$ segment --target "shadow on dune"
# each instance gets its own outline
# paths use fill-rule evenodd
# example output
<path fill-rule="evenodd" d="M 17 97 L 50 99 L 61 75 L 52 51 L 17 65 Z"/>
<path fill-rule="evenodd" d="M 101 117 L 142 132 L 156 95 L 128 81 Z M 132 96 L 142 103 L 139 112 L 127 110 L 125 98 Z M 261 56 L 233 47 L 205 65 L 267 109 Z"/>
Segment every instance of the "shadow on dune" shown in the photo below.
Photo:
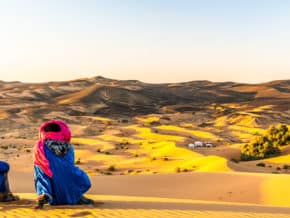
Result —
<path fill-rule="evenodd" d="M 139 210 L 137 209 L 150 210 L 181 210 L 186 211 L 184 210 L 205 211 L 215 211 L 238 212 L 245 212 L 250 213 L 248 212 L 259 213 L 283 213 L 290 214 L 290 208 L 282 207 L 267 206 L 251 205 L 236 204 L 224 203 L 217 203 L 219 204 L 213 203 L 192 203 L 158 202 L 137 202 L 111 201 L 107 201 L 99 208 L 104 209 L 133 209 Z"/>
<path fill-rule="evenodd" d="M 28 199 L 20 199 L 19 201 L 7 202 L 0 202 L 0 206 L 2 209 L 0 210 L 5 211 L 10 209 L 21 208 L 33 208 L 34 205 L 35 207 L 35 201 Z"/>
<path fill-rule="evenodd" d="M 64 206 L 45 206 L 44 211 L 48 211 L 58 209 L 63 209 L 61 210 L 70 209 L 75 209 L 76 213 L 69 215 L 72 217 L 83 217 L 92 214 L 90 210 L 100 209 L 101 210 L 105 209 L 110 210 L 137 210 L 167 210 L 198 211 L 212 211 L 235 212 L 258 213 L 290 214 L 290 208 L 285 207 L 263 206 L 255 205 L 231 204 L 229 203 L 195 202 L 190 203 L 186 202 L 165 202 L 133 201 L 119 201 L 107 200 L 103 202 L 96 202 L 95 206 L 89 205 L 80 205 L 72 206 L 68 205 Z M 35 202 L 27 199 L 23 199 L 17 202 L 4 203 L 0 203 L 0 207 L 2 211 L 6 211 L 14 209 L 32 208 L 35 206 Z M 81 209 L 83 211 L 77 211 Z"/>
<path fill-rule="evenodd" d="M 2 211 L 7 211 L 13 209 L 21 209 L 26 208 L 34 209 L 35 205 L 36 207 L 36 202 L 30 199 L 23 199 L 25 198 L 21 199 L 22 200 L 11 202 L 0 202 L 0 207 Z M 94 204 L 96 205 L 71 205 L 55 206 L 45 205 L 43 210 L 66 209 L 84 209 L 101 208 L 99 207 L 105 203 L 103 202 L 98 202 L 98 201 Z"/>

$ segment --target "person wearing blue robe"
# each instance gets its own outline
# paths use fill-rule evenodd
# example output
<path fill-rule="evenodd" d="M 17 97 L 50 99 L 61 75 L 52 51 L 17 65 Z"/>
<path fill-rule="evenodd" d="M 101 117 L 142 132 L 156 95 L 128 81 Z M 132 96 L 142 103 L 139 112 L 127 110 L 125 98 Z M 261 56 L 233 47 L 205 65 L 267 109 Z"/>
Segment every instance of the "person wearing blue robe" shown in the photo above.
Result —
<path fill-rule="evenodd" d="M 62 121 L 54 120 L 44 124 L 40 130 L 42 139 L 39 142 L 36 147 L 34 157 L 34 168 L 35 188 L 38 195 L 37 208 L 42 208 L 47 203 L 54 205 L 65 205 L 88 204 L 94 204 L 93 200 L 84 197 L 84 193 L 88 191 L 91 186 L 90 180 L 86 173 L 80 169 L 75 165 L 74 150 L 73 146 L 69 143 L 71 135 L 67 136 L 68 127 Z"/>
<path fill-rule="evenodd" d="M 12 194 L 10 190 L 8 178 L 9 167 L 10 168 L 8 163 L 1 161 L 0 162 L 0 202 L 4 202 L 13 201 L 19 200 L 19 197 Z"/>

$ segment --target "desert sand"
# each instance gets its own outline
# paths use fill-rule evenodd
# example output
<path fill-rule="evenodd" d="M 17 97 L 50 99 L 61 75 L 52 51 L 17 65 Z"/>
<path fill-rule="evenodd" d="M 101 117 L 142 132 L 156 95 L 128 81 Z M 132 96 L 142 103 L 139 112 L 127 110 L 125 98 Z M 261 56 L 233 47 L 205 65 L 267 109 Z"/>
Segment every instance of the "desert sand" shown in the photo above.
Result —
<path fill-rule="evenodd" d="M 272 207 L 268 207 L 250 204 L 232 204 L 216 202 L 211 202 L 177 199 L 157 198 L 137 197 L 115 196 L 104 196 L 100 195 L 92 196 L 97 202 L 102 198 L 103 203 L 92 207 L 86 206 L 76 206 L 72 207 L 68 206 L 60 206 L 54 207 L 48 206 L 42 210 L 37 210 L 31 209 L 32 202 L 31 199 L 31 194 L 21 194 L 21 197 L 26 198 L 17 203 L 11 203 L 4 206 L 0 205 L 1 209 L 0 213 L 1 217 L 102 217 L 131 218 L 145 217 L 143 218 L 166 217 L 172 218 L 179 217 L 194 217 L 203 218 L 207 217 L 224 218 L 233 218 L 235 217 L 242 218 L 246 217 L 253 218 L 259 217 L 264 218 L 284 218 L 289 217 L 290 212 L 290 208 Z"/>
<path fill-rule="evenodd" d="M 34 192 L 32 172 L 23 172 L 12 171 L 10 176 L 11 184 L 13 191 L 19 194 L 22 200 L 14 203 L 0 203 L 1 210 L 0 217 L 149 217 L 246 217 L 290 217 L 290 197 L 288 187 L 290 180 L 290 176 L 284 175 L 224 172 L 216 173 L 204 172 L 172 174 L 146 175 L 102 176 L 95 176 L 91 177 L 93 186 L 87 194 L 98 203 L 94 206 L 46 206 L 44 210 L 33 210 L 35 196 Z"/>

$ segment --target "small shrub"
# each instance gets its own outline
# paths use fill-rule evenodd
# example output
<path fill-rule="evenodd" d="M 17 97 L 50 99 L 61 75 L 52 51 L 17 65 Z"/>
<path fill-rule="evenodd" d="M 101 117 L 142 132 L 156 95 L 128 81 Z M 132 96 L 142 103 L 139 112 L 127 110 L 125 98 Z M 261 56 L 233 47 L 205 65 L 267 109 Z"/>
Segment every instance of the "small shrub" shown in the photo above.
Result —
<path fill-rule="evenodd" d="M 108 151 L 105 152 L 106 155 L 110 155 L 112 153 Z"/>
<path fill-rule="evenodd" d="M 169 161 L 169 158 L 168 157 L 164 157 L 163 160 L 165 161 Z"/>
<path fill-rule="evenodd" d="M 161 119 L 169 121 L 171 121 L 171 118 L 166 116 L 162 117 Z"/>
<path fill-rule="evenodd" d="M 239 160 L 238 160 L 234 158 L 229 159 L 232 161 L 230 162 L 239 163 Z"/>
<path fill-rule="evenodd" d="M 162 124 L 158 121 L 152 121 L 151 123 L 150 121 L 150 125 L 155 126 L 160 125 Z M 155 130 L 155 131 L 159 132 L 156 130 Z"/>
<path fill-rule="evenodd" d="M 130 173 L 134 172 L 134 170 L 132 169 L 128 169 L 127 172 Z"/>
<path fill-rule="evenodd" d="M 110 165 L 112 166 L 109 166 L 107 170 L 110 171 L 116 171 L 116 169 L 114 165 Z"/>
<path fill-rule="evenodd" d="M 180 173 L 181 172 L 181 168 L 180 167 L 176 167 L 175 170 L 175 172 Z"/>
<path fill-rule="evenodd" d="M 81 164 L 81 162 L 80 158 L 78 158 L 75 163 L 77 165 Z"/>
<path fill-rule="evenodd" d="M 282 169 L 279 167 L 277 167 L 276 170 L 280 171 Z"/>
<path fill-rule="evenodd" d="M 283 169 L 286 170 L 288 170 L 290 167 L 290 166 L 285 164 L 284 166 L 283 164 Z"/>
<path fill-rule="evenodd" d="M 266 166 L 265 163 L 261 162 L 259 163 L 257 163 L 256 166 L 261 167 L 265 167 Z"/>
<path fill-rule="evenodd" d="M 96 152 L 101 153 L 101 149 L 100 148 L 96 150 L 98 151 Z"/>
<path fill-rule="evenodd" d="M 272 174 L 280 174 L 280 172 L 274 171 L 273 170 Z"/>

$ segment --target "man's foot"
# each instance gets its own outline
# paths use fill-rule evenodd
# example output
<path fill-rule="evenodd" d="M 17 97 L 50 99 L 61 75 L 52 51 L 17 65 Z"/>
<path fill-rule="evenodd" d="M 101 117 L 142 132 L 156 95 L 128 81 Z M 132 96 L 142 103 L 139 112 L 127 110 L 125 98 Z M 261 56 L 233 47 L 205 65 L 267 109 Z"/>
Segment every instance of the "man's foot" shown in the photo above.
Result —
<path fill-rule="evenodd" d="M 91 199 L 87 198 L 84 196 L 82 196 L 78 203 L 80 205 L 93 205 L 96 203 Z"/>
<path fill-rule="evenodd" d="M 20 199 L 18 196 L 14 195 L 10 192 L 3 192 L 5 193 L 0 193 L 0 202 L 8 202 L 21 200 Z"/>
<path fill-rule="evenodd" d="M 37 200 L 37 204 L 35 208 L 36 209 L 41 209 L 43 208 L 45 204 L 49 203 L 49 196 L 45 194 L 41 194 L 43 195 L 38 196 Z"/>

